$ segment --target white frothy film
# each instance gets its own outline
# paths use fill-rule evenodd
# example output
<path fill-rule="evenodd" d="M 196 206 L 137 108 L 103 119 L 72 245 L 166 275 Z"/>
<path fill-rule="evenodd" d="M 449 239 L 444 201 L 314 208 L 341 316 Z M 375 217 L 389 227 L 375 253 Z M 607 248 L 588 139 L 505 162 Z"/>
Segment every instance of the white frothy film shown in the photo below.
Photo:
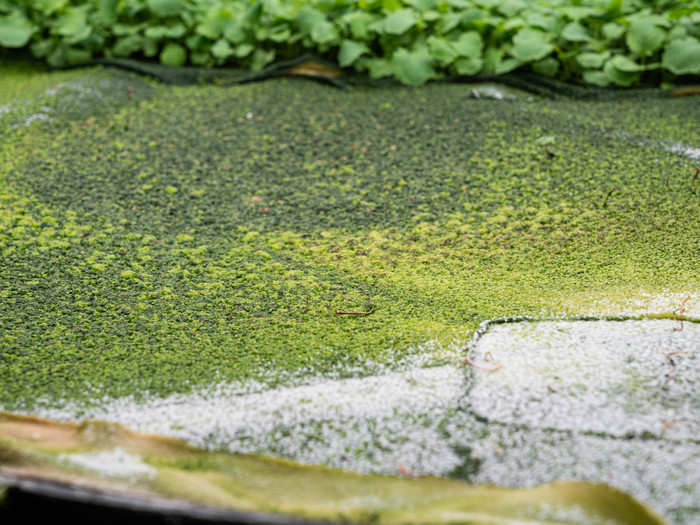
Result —
<path fill-rule="evenodd" d="M 700 398 L 696 394 L 700 371 L 700 324 L 667 320 L 644 320 L 640 321 L 559 321 L 503 324 L 493 327 L 480 340 L 473 354 L 477 361 L 489 360 L 502 364 L 502 368 L 493 373 L 476 368 L 477 381 L 470 393 L 471 406 L 475 413 L 491 421 L 535 427 L 599 433 L 618 437 L 647 434 L 674 439 L 691 439 L 700 432 Z"/>
<path fill-rule="evenodd" d="M 58 456 L 58 461 L 111 478 L 123 478 L 131 481 L 146 480 L 152 479 L 157 473 L 156 469 L 143 462 L 140 457 L 129 453 L 118 447 L 110 451 L 84 453 L 62 454 Z"/>
<path fill-rule="evenodd" d="M 639 291 L 638 293 L 621 298 L 602 298 L 594 301 L 586 313 L 599 316 L 606 315 L 614 315 L 629 316 L 663 314 L 676 314 L 700 319 L 700 291 L 684 292 L 675 292 L 665 291 L 658 293 Z"/>
<path fill-rule="evenodd" d="M 308 463 L 333 465 L 363 472 L 383 471 L 394 474 L 402 467 L 413 472 L 446 474 L 462 462 L 440 436 L 436 427 L 448 409 L 454 409 L 466 389 L 464 373 L 452 365 L 388 373 L 377 376 L 322 381 L 312 384 L 241 393 L 240 385 L 219 384 L 189 395 L 175 395 L 139 403 L 131 399 L 114 400 L 87 413 L 85 417 L 118 422 L 137 431 L 178 437 L 198 446 L 247 453 L 275 453 Z M 51 411 L 53 417 L 70 415 Z"/>
<path fill-rule="evenodd" d="M 695 160 L 700 160 L 700 148 L 694 148 L 682 143 L 673 143 L 667 147 L 669 151 L 680 154 L 686 156 Z"/>
<path fill-rule="evenodd" d="M 665 140 L 658 140 L 640 136 L 637 136 L 627 132 L 622 131 L 618 131 L 609 135 L 615 138 L 620 138 L 635 142 L 642 146 L 650 145 L 651 146 L 661 147 L 667 151 L 684 156 L 691 159 L 696 160 L 700 159 L 700 149 L 680 142 L 676 142 Z"/>

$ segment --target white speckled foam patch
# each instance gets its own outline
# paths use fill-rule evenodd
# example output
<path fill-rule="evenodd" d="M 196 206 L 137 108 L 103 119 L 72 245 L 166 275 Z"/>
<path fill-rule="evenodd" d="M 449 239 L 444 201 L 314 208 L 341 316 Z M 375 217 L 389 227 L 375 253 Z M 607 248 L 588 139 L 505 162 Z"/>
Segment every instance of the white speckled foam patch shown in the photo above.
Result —
<path fill-rule="evenodd" d="M 509 323 L 493 326 L 479 341 L 471 355 L 476 363 L 490 361 L 502 365 L 494 372 L 475 367 L 475 384 L 469 395 L 472 410 L 479 416 L 492 421 L 533 427 L 590 432 L 618 437 L 650 434 L 660 438 L 689 439 L 697 436 L 700 430 L 700 397 L 696 394 L 700 373 L 700 324 L 667 320 L 600 321 L 558 321 Z"/>

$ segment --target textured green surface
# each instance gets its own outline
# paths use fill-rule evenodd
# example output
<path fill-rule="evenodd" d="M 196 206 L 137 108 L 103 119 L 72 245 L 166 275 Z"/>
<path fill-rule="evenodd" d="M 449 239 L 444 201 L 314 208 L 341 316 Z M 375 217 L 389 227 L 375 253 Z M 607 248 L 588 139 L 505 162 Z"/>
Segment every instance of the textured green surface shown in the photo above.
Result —
<path fill-rule="evenodd" d="M 0 407 L 29 407 L 42 397 L 72 399 L 102 393 L 113 397 L 147 390 L 161 395 L 220 380 L 232 380 L 313 366 L 317 374 L 343 360 L 382 359 L 388 349 L 401 354 L 432 338 L 444 344 L 465 339 L 485 319 L 509 315 L 579 314 L 575 300 L 646 292 L 698 289 L 697 257 L 700 246 L 700 181 L 691 181 L 697 161 L 665 150 L 658 141 L 700 142 L 700 107 L 696 97 L 603 102 L 550 101 L 522 94 L 516 102 L 470 98 L 466 85 L 341 91 L 301 80 L 279 80 L 228 88 L 155 86 L 125 73 L 87 72 L 82 84 L 93 91 L 67 90 L 37 98 L 35 105 L 52 107 L 52 120 L 13 128 L 13 110 L 0 117 L 0 377 Z M 369 316 L 337 316 L 333 310 L 371 310 Z M 16 90 L 18 76 L 0 76 L 0 93 L 8 77 Z"/>
<path fill-rule="evenodd" d="M 1 73 L 0 84 L 3 88 L 0 91 L 0 106 L 7 104 L 14 101 L 26 99 L 37 95 L 46 89 L 63 81 L 74 79 L 84 75 L 86 71 L 69 71 L 48 73 L 42 74 L 33 67 L 28 65 L 15 62 L 4 64 L 0 61 Z"/>

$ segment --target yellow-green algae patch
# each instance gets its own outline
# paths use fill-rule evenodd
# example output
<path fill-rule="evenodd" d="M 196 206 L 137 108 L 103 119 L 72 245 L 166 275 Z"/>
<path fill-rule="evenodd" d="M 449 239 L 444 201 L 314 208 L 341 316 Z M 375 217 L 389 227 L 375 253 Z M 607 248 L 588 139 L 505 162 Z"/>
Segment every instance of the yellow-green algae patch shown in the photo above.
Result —
<path fill-rule="evenodd" d="M 524 95 L 513 101 L 475 99 L 460 85 L 436 85 L 413 89 L 339 91 L 302 81 L 282 80 L 232 88 L 147 86 L 130 74 L 94 72 L 84 78 L 114 91 L 66 116 L 9 131 L 0 151 L 0 243 L 1 374 L 12 379 L 0 385 L 0 406 L 26 410 L 37 404 L 144 392 L 165 395 L 218 381 L 258 378 L 271 371 L 322 373 L 341 360 L 383 359 L 411 352 L 427 341 L 464 342 L 484 319 L 516 315 L 547 317 L 590 313 L 589 294 L 690 293 L 699 286 L 695 263 L 700 243 L 700 197 L 692 181 L 696 161 L 647 142 L 631 142 L 607 133 L 616 126 L 658 139 L 671 121 L 690 145 L 698 143 L 697 106 L 692 99 L 623 100 L 597 103 L 539 99 Z M 366 316 L 337 315 L 336 311 L 372 311 Z"/>
<path fill-rule="evenodd" d="M 5 414 L 0 414 L 0 475 L 19 477 L 32 476 L 74 484 L 84 484 L 145 498 L 166 497 L 225 508 L 288 514 L 310 518 L 383 523 L 514 523 L 551 524 L 558 523 L 663 524 L 662 519 L 627 495 L 605 485 L 582 482 L 561 482 L 525 489 L 505 489 L 487 486 L 471 486 L 460 482 L 434 478 L 403 479 L 385 476 L 366 476 L 319 467 L 301 466 L 287 461 L 257 456 L 243 456 L 201 451 L 176 440 L 133 433 L 117 425 L 100 422 L 87 422 L 80 425 Z M 107 474 L 100 476 L 96 470 L 83 469 L 60 458 L 87 452 L 113 450 L 117 447 L 151 468 L 155 473 L 149 477 L 115 479 Z"/>
<path fill-rule="evenodd" d="M 77 71 L 48 72 L 42 68 L 32 64 L 18 61 L 8 61 L 4 63 L 0 62 L 0 107 L 9 103 L 28 99 L 58 85 L 62 82 L 73 80 L 85 75 L 85 70 Z M 0 116 L 3 110 L 0 108 Z"/>

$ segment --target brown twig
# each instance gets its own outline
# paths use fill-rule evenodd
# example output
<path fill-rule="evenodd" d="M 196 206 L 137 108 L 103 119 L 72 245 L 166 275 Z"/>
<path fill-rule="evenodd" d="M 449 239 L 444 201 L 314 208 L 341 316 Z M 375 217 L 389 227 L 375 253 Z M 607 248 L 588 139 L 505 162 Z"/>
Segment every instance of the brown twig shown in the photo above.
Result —
<path fill-rule="evenodd" d="M 426 477 L 430 475 L 428 474 L 417 474 L 406 469 L 403 465 L 399 464 L 398 467 L 398 471 L 404 476 L 414 478 Z"/>
<path fill-rule="evenodd" d="M 673 312 L 678 316 L 682 316 L 686 313 L 687 309 L 687 304 L 691 298 L 691 295 L 688 295 L 683 301 L 678 309 Z M 675 327 L 672 331 L 682 331 L 684 326 L 683 323 L 683 318 L 679 319 L 680 325 L 679 327 Z"/>
<path fill-rule="evenodd" d="M 607 206 L 608 201 L 611 195 L 617 191 L 617 188 L 614 187 L 610 189 L 610 190 L 605 197 L 602 206 L 602 208 L 606 208 Z"/>
<path fill-rule="evenodd" d="M 690 300 L 691 299 L 691 295 L 689 294 L 683 301 L 680 306 L 676 311 L 676 313 L 681 314 L 685 313 L 687 310 L 687 304 Z"/>
<path fill-rule="evenodd" d="M 700 420 L 692 418 L 674 418 L 663 423 L 662 430 L 662 432 L 664 432 L 670 428 L 673 424 L 680 422 L 691 422 L 700 423 Z"/>
<path fill-rule="evenodd" d="M 694 86 L 686 86 L 673 89 L 669 94 L 671 96 L 677 97 L 681 96 L 685 96 L 700 95 L 700 86 Z"/>
<path fill-rule="evenodd" d="M 495 451 L 497 455 L 502 457 L 505 453 L 504 449 L 503 449 L 497 441 L 492 437 L 490 437 L 488 441 L 492 444 Z"/>
<path fill-rule="evenodd" d="M 467 357 L 462 361 L 462 365 L 463 367 L 466 363 L 474 367 L 490 372 L 492 372 L 502 368 L 503 365 L 500 363 L 498 363 L 492 367 L 489 367 L 477 364 L 468 357 Z"/>
<path fill-rule="evenodd" d="M 685 418 L 679 418 L 675 419 L 672 419 L 667 421 L 663 423 L 662 430 L 662 432 L 664 432 L 674 424 L 678 422 L 684 421 L 687 419 Z"/>
<path fill-rule="evenodd" d="M 688 355 L 689 353 L 690 352 L 682 351 L 674 351 L 676 352 L 671 352 L 664 354 L 669 363 L 673 366 L 676 366 L 676 362 L 673 357 L 675 355 Z"/>

